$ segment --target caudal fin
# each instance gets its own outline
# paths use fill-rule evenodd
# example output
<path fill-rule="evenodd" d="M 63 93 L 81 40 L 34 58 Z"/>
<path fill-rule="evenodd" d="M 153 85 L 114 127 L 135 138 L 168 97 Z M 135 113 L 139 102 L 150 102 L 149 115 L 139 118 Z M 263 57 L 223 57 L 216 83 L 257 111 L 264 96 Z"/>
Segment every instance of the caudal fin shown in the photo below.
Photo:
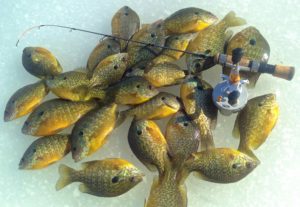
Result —
<path fill-rule="evenodd" d="M 245 25 L 247 23 L 246 20 L 240 17 L 237 17 L 235 13 L 235 12 L 232 11 L 228 13 L 223 19 L 223 21 L 225 21 L 228 27 L 231 27 Z"/>
<path fill-rule="evenodd" d="M 239 151 L 244 153 L 249 156 L 255 160 L 259 163 L 260 163 L 260 161 L 257 157 L 253 152 L 252 150 L 245 146 L 241 145 L 238 147 L 238 149 Z"/>
<path fill-rule="evenodd" d="M 56 184 L 56 189 L 57 191 L 63 188 L 74 181 L 72 181 L 72 176 L 71 176 L 74 171 L 75 173 L 75 170 L 63 164 L 62 163 L 59 167 L 59 171 L 60 177 Z"/>
<path fill-rule="evenodd" d="M 119 112 L 115 126 L 116 129 L 118 126 L 119 126 L 126 120 L 127 116 L 127 115 L 126 111 L 121 111 L 123 112 Z"/>

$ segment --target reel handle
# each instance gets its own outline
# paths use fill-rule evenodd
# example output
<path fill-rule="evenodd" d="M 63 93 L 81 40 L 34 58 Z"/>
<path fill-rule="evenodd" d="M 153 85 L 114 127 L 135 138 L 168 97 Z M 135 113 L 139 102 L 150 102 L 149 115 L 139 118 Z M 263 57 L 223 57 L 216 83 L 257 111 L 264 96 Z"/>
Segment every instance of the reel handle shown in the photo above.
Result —
<path fill-rule="evenodd" d="M 275 65 L 268 64 L 263 62 L 255 61 L 251 60 L 247 58 L 243 57 L 244 58 L 241 58 L 239 63 L 240 67 L 240 71 L 245 71 L 261 73 L 265 73 L 272 74 L 273 76 L 287 80 L 292 80 L 294 76 L 295 72 L 295 67 L 291 66 Z M 217 54 L 216 56 L 215 54 L 214 60 L 215 64 L 229 65 L 233 65 L 234 64 L 232 60 L 232 55 L 221 54 Z"/>

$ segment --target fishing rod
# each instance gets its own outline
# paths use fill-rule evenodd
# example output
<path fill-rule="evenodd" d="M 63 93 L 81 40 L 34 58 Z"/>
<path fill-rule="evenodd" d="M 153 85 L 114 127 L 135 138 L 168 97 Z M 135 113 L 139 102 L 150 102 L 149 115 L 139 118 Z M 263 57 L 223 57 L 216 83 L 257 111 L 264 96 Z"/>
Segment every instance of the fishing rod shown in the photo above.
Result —
<path fill-rule="evenodd" d="M 154 47 L 173 51 L 180 52 L 191 55 L 193 58 L 202 63 L 197 63 L 197 71 L 201 72 L 210 68 L 217 64 L 229 67 L 233 67 L 232 59 L 232 55 L 222 54 L 219 53 L 213 56 L 209 55 L 209 53 L 198 53 L 185 50 L 182 50 L 165 46 L 158 45 L 151 43 L 129 39 L 124 38 L 102 33 L 73 27 L 59 25 L 53 24 L 43 24 L 31 27 L 26 30 L 21 34 L 16 43 L 16 48 L 21 40 L 26 34 L 35 29 L 40 29 L 44 27 L 53 27 L 67 29 L 71 31 L 76 31 L 83 32 L 114 39 L 122 40 L 128 42 L 135 43 L 150 47 Z M 242 58 L 239 63 L 240 69 L 241 71 L 245 71 L 259 73 L 267 73 L 272 75 L 276 77 L 288 80 L 292 80 L 296 69 L 292 66 L 274 65 L 268 64 L 263 61 L 257 61 L 251 60 L 247 58 Z"/>

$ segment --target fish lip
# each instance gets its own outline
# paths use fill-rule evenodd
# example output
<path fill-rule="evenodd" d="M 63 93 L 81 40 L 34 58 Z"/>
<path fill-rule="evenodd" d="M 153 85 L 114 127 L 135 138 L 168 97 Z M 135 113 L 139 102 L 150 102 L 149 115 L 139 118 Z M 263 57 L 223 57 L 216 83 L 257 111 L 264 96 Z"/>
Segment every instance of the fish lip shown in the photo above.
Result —
<path fill-rule="evenodd" d="M 22 130 L 21 130 L 23 134 L 30 135 L 32 135 L 33 134 L 31 130 L 30 131 L 29 122 L 27 121 L 25 121 L 23 125 Z"/>
<path fill-rule="evenodd" d="M 7 122 L 13 120 L 15 118 L 13 114 L 11 112 L 10 114 L 8 110 L 5 110 L 4 115 L 4 122 Z"/>

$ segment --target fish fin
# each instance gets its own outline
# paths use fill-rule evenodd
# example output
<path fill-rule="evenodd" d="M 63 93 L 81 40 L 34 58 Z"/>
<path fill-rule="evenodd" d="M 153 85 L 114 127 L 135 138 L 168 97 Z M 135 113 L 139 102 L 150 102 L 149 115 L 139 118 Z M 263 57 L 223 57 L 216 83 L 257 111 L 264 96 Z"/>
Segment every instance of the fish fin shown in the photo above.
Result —
<path fill-rule="evenodd" d="M 227 44 L 233 35 L 235 33 L 231 30 L 228 30 L 227 32 L 226 30 L 225 37 L 225 41 Z"/>
<path fill-rule="evenodd" d="M 250 148 L 245 145 L 239 145 L 238 150 L 243 153 L 247 155 L 260 163 L 260 161 Z"/>
<path fill-rule="evenodd" d="M 187 185 L 184 184 L 180 185 L 179 189 L 181 197 L 182 202 L 182 206 L 187 206 L 187 191 L 186 186 Z"/>
<path fill-rule="evenodd" d="M 235 13 L 235 12 L 232 11 L 230 12 L 224 17 L 222 21 L 225 21 L 228 27 L 231 27 L 245 25 L 247 23 L 246 20 L 240 17 L 237 17 Z"/>
<path fill-rule="evenodd" d="M 100 162 L 97 160 L 93 160 L 95 161 L 89 161 L 82 163 L 81 162 L 81 166 L 83 170 L 93 165 L 95 165 L 93 164 Z"/>
<path fill-rule="evenodd" d="M 85 184 L 84 185 L 83 183 L 79 185 L 79 191 L 83 193 L 87 193 L 90 194 L 95 195 L 95 193 L 91 191 L 89 187 Z"/>
<path fill-rule="evenodd" d="M 119 112 L 115 126 L 115 128 L 119 127 L 126 119 L 127 118 L 127 114 L 126 111 L 122 111 L 120 112 Z"/>
<path fill-rule="evenodd" d="M 239 139 L 240 137 L 239 125 L 239 121 L 240 113 L 239 113 L 236 118 L 233 130 L 232 131 L 232 136 L 235 138 Z"/>
<path fill-rule="evenodd" d="M 56 189 L 57 191 L 60 190 L 66 186 L 73 182 L 72 179 L 72 175 L 75 171 L 75 170 L 63 164 L 60 164 L 59 169 L 60 178 L 59 179 L 56 184 Z"/>
<path fill-rule="evenodd" d="M 83 73 L 87 74 L 87 70 L 86 67 L 79 67 L 74 70 L 74 71 Z"/>
<path fill-rule="evenodd" d="M 192 173 L 194 174 L 193 175 L 198 178 L 202 180 L 209 181 L 209 179 L 201 173 L 197 171 L 196 171 Z"/>
<path fill-rule="evenodd" d="M 201 136 L 200 139 L 201 147 L 201 151 L 204 151 L 215 148 L 215 146 L 212 133 L 210 129 L 209 131 L 210 132 L 206 134 Z"/>

